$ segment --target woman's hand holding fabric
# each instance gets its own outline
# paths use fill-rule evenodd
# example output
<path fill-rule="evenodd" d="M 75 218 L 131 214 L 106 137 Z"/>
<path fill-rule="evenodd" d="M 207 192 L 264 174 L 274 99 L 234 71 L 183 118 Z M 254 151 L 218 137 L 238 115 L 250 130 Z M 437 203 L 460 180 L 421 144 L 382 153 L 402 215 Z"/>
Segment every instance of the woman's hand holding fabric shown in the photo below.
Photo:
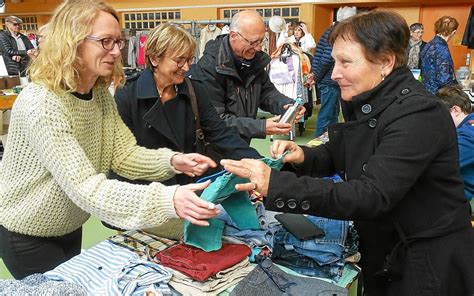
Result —
<path fill-rule="evenodd" d="M 255 190 L 265 196 L 267 194 L 268 190 L 269 181 L 271 172 L 271 168 L 261 161 L 254 159 L 243 159 L 239 161 L 232 160 L 228 159 L 223 159 L 221 163 L 227 171 L 236 175 L 243 178 L 248 178 L 250 182 L 246 183 L 238 184 L 235 186 L 236 190 L 241 191 L 246 191 Z"/>
<path fill-rule="evenodd" d="M 195 194 L 195 191 L 203 190 L 210 184 L 210 180 L 206 182 L 197 184 L 189 184 L 178 187 L 174 195 L 173 200 L 175 209 L 178 216 L 189 221 L 193 224 L 201 226 L 209 226 L 209 224 L 206 220 L 214 217 L 218 215 L 219 211 L 214 204 L 204 200 Z"/>
<path fill-rule="evenodd" d="M 284 157 L 283 162 L 286 163 L 299 164 L 304 162 L 304 153 L 302 149 L 297 144 L 292 141 L 285 141 L 277 140 L 273 142 L 273 143 L 270 149 L 271 156 L 274 158 L 280 157 L 286 150 L 290 152 Z"/>
<path fill-rule="evenodd" d="M 209 167 L 213 168 L 217 166 L 215 162 L 210 158 L 206 156 L 196 153 L 189 153 L 187 154 L 175 154 L 171 159 L 171 165 L 177 170 L 191 177 L 199 176 L 203 174 Z"/>

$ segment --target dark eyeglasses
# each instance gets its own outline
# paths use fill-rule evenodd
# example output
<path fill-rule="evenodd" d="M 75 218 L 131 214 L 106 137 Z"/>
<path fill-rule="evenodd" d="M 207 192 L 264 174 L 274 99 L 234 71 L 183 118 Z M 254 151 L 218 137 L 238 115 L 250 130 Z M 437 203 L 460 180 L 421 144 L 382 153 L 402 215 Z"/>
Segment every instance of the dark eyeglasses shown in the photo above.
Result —
<path fill-rule="evenodd" d="M 19 23 L 10 23 L 14 26 L 21 26 L 21 24 Z"/>
<path fill-rule="evenodd" d="M 267 39 L 266 37 L 261 40 L 251 41 L 246 38 L 238 32 L 236 32 L 238 35 L 248 43 L 250 47 L 256 48 L 260 46 L 264 41 L 265 43 Z"/>
<path fill-rule="evenodd" d="M 178 68 L 182 68 L 187 63 L 189 65 L 191 65 L 195 63 L 196 62 L 196 58 L 197 57 L 193 56 L 189 58 L 180 57 L 176 59 L 171 59 L 176 62 Z"/>
<path fill-rule="evenodd" d="M 100 42 L 103 48 L 108 51 L 113 50 L 116 44 L 118 45 L 119 49 L 123 49 L 125 45 L 126 41 L 126 40 L 121 38 L 117 39 L 109 38 L 110 37 L 102 38 L 92 36 L 88 36 L 84 39 L 92 40 L 98 42 Z"/>

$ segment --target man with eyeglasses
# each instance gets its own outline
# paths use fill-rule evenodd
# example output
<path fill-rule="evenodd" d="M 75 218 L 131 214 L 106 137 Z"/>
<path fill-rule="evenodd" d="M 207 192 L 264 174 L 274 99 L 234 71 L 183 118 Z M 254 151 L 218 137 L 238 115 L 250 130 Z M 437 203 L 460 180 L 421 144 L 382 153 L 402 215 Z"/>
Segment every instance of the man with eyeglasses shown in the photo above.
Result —
<path fill-rule="evenodd" d="M 34 47 L 26 35 L 20 33 L 20 28 L 22 21 L 21 19 L 15 16 L 10 16 L 5 19 L 6 30 L 0 33 L 0 52 L 5 62 L 7 69 L 9 75 L 15 75 L 26 76 L 26 69 L 29 63 L 30 59 L 35 53 Z"/>
<path fill-rule="evenodd" d="M 262 44 L 265 40 L 265 24 L 260 14 L 254 10 L 245 10 L 234 15 L 231 21 L 229 34 L 219 36 L 214 40 L 208 41 L 203 56 L 191 72 L 192 77 L 201 82 L 206 93 L 198 94 L 198 97 L 205 96 L 210 98 L 218 113 L 226 122 L 228 126 L 236 126 L 242 138 L 249 142 L 253 138 L 264 138 L 268 135 L 289 133 L 291 129 L 291 124 L 285 123 L 279 123 L 276 117 L 265 119 L 256 119 L 258 108 L 276 115 L 284 114 L 287 105 L 292 104 L 293 100 L 280 93 L 271 82 L 265 69 L 270 60 L 269 56 L 262 51 Z M 304 108 L 300 107 L 297 121 L 304 113 Z"/>

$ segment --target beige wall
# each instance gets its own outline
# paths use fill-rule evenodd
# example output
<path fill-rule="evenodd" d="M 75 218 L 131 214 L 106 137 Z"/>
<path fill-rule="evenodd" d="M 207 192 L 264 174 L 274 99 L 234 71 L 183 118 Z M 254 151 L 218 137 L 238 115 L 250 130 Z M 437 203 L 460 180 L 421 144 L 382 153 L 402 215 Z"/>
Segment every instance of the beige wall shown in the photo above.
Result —
<path fill-rule="evenodd" d="M 407 22 L 408 26 L 409 25 L 413 23 L 419 22 L 420 18 L 420 7 L 382 7 L 376 9 L 381 10 L 385 10 L 392 11 L 398 13 L 404 17 Z"/>

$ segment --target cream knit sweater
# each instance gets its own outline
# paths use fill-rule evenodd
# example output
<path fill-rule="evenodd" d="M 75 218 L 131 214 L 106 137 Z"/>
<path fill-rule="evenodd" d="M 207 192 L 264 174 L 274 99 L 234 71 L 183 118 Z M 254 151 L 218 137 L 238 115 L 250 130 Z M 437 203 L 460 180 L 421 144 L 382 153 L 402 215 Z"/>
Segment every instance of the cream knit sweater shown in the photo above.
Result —
<path fill-rule="evenodd" d="M 123 122 L 117 112 L 114 100 L 105 87 L 94 87 L 92 101 L 81 100 L 70 94 L 59 96 L 41 85 L 30 83 L 21 93 L 14 104 L 10 123 L 8 143 L 0 169 L 0 224 L 11 231 L 23 234 L 48 237 L 65 235 L 79 228 L 92 214 L 108 223 L 122 228 L 131 229 L 155 227 L 177 216 L 174 209 L 173 196 L 177 186 L 166 186 L 155 182 L 148 185 L 136 185 L 106 178 L 106 174 L 110 169 L 129 179 L 143 179 L 155 181 L 163 181 L 173 176 L 176 172 L 170 164 L 170 158 L 176 153 L 168 149 L 149 150 L 136 145 L 135 138 Z"/>

